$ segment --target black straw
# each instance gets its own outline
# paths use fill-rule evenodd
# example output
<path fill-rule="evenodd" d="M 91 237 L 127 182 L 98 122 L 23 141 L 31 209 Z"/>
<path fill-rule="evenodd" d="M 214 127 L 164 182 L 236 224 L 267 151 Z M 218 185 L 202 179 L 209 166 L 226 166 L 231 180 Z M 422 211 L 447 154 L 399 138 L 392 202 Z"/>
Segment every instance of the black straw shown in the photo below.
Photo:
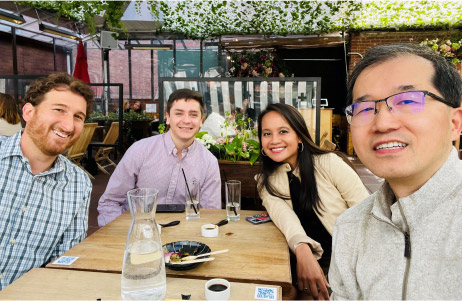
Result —
<path fill-rule="evenodd" d="M 184 177 L 187 189 L 190 199 L 192 206 L 195 212 L 195 214 L 197 214 L 197 210 L 193 202 L 192 198 L 188 184 L 185 174 L 184 170 L 182 167 L 182 172 Z"/>
<path fill-rule="evenodd" d="M 225 179 L 225 183 L 228 193 L 228 198 L 230 195 L 229 187 L 227 183 L 228 181 L 226 175 L 225 170 L 223 170 L 223 174 Z M 234 214 L 237 216 L 237 214 L 235 206 L 232 200 L 234 198 L 231 198 L 231 203 Z"/>

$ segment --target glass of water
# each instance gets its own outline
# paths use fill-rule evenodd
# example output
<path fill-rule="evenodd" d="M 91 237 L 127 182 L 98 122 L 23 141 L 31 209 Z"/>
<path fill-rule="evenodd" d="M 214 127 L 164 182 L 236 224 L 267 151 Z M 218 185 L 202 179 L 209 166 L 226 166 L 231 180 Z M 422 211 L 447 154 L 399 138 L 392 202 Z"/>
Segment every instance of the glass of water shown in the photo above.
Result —
<path fill-rule="evenodd" d="M 193 179 L 191 182 L 187 181 L 189 182 L 186 188 L 186 194 L 185 192 L 186 200 L 186 204 L 185 208 L 186 218 L 188 220 L 192 220 L 199 219 L 200 217 L 200 185 L 199 180 Z M 188 190 L 189 187 L 189 192 Z"/>
<path fill-rule="evenodd" d="M 237 180 L 230 180 L 225 182 L 226 188 L 225 186 L 226 196 L 226 209 L 227 217 L 228 221 L 240 221 L 241 195 L 241 182 Z"/>

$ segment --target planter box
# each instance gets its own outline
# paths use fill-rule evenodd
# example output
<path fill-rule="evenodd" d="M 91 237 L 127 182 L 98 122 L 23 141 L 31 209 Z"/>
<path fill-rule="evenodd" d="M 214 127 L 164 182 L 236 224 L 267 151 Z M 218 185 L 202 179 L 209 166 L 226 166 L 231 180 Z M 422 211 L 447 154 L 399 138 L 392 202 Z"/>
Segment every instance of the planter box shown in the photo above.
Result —
<path fill-rule="evenodd" d="M 223 160 L 218 160 L 222 184 L 222 208 L 225 208 L 225 200 L 226 196 L 225 189 L 225 173 L 228 180 L 237 180 L 241 181 L 241 206 L 243 210 L 264 210 L 261 203 L 257 189 L 257 183 L 255 180 L 255 175 L 259 173 L 260 166 L 257 161 L 253 166 L 247 161 L 241 161 L 235 162 Z"/>

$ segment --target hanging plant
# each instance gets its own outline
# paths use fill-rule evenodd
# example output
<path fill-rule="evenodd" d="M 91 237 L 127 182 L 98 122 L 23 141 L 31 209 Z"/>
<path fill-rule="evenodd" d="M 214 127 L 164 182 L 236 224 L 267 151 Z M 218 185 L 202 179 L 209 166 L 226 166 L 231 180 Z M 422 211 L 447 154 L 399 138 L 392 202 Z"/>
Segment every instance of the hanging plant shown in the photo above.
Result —
<path fill-rule="evenodd" d="M 284 77 L 288 74 L 286 68 L 282 60 L 279 60 L 275 52 L 271 50 L 261 50 L 254 52 L 251 51 L 235 52 L 231 54 L 231 66 L 229 70 L 229 76 L 234 77 Z"/>
<path fill-rule="evenodd" d="M 462 39 L 456 39 L 454 42 L 449 39 L 445 39 L 441 40 L 437 38 L 430 41 L 428 38 L 419 44 L 430 47 L 434 52 L 442 56 L 453 64 L 457 66 L 461 62 L 462 58 Z"/>

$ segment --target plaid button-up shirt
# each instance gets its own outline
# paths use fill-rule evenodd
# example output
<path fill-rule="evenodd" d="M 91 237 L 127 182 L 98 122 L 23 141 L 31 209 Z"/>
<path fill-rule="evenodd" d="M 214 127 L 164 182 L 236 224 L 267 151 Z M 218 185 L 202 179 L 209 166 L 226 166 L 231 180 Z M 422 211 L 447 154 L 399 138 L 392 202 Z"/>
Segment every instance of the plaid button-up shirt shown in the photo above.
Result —
<path fill-rule="evenodd" d="M 10 137 L 0 136 L 0 291 L 8 285 L 32 268 L 42 266 L 53 260 L 85 238 L 88 226 L 88 210 L 92 186 L 91 182 L 86 174 L 78 167 L 62 156 L 58 156 L 50 169 L 37 175 L 32 174 L 28 159 L 24 157 L 20 148 L 21 132 Z"/>

